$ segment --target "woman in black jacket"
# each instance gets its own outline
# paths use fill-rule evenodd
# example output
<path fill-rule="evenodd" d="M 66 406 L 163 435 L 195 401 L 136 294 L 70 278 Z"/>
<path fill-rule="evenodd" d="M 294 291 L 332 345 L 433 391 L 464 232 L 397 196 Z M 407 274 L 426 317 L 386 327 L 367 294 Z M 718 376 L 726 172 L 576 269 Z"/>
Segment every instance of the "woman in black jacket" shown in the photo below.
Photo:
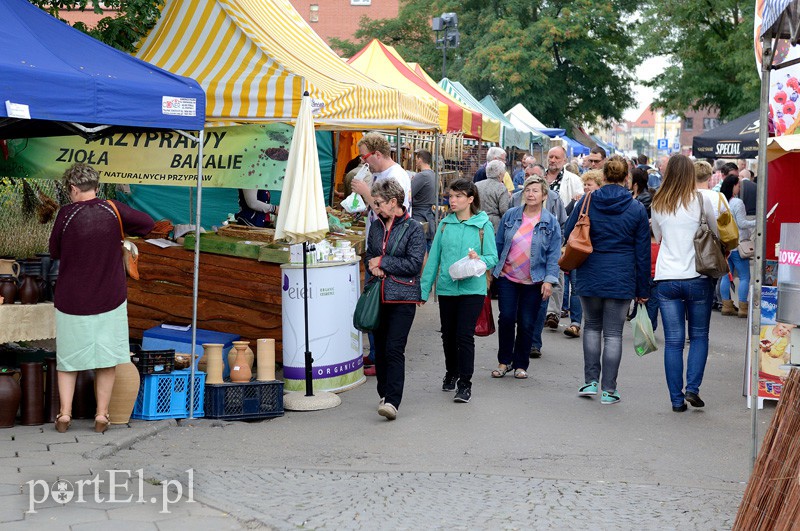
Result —
<path fill-rule="evenodd" d="M 378 413 L 389 420 L 395 420 L 402 397 L 404 382 L 405 349 L 408 335 L 415 315 L 416 305 L 421 299 L 420 278 L 426 247 L 425 237 L 421 224 L 411 218 L 403 204 L 406 193 L 396 179 L 390 178 L 376 181 L 372 187 L 373 208 L 378 215 L 378 221 L 372 223 L 369 232 L 366 256 L 367 268 L 372 276 L 371 282 L 381 282 L 380 325 L 373 332 L 375 343 L 375 361 L 378 393 L 380 398 Z"/>

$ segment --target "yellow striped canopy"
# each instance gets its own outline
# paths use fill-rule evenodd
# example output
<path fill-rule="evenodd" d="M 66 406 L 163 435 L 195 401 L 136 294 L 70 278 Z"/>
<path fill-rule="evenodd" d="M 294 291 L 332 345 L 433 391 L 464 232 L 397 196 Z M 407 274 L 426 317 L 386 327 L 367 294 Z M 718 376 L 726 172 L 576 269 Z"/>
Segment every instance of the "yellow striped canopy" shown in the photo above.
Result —
<path fill-rule="evenodd" d="M 347 64 L 317 35 L 287 0 L 166 0 L 160 19 L 139 47 L 136 56 L 171 72 L 193 78 L 199 82 L 207 94 L 207 120 L 208 124 L 272 121 L 294 122 L 298 114 L 304 90 L 309 90 L 315 110 L 315 123 L 330 128 L 389 128 L 434 129 L 438 123 L 438 107 L 434 99 L 404 94 L 395 89 L 383 86 Z"/>

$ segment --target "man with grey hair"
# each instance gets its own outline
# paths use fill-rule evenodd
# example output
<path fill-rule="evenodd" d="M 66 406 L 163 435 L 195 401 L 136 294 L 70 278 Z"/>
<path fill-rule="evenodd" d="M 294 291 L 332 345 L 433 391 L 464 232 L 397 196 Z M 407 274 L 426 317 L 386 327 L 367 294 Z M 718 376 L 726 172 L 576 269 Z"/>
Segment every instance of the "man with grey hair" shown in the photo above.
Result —
<path fill-rule="evenodd" d="M 752 180 L 752 172 L 746 168 L 739 171 L 740 185 L 739 197 L 743 202 L 745 206 L 747 216 L 755 216 L 756 212 L 756 205 L 757 185 Z"/>
<path fill-rule="evenodd" d="M 486 162 L 478 169 L 473 177 L 473 182 L 477 183 L 487 178 L 486 171 L 486 165 L 493 160 L 501 160 L 505 166 L 506 158 L 506 152 L 501 147 L 493 146 L 488 149 L 486 157 Z"/>
<path fill-rule="evenodd" d="M 647 186 L 651 189 L 656 190 L 660 187 L 669 157 L 668 155 L 663 155 L 658 158 L 657 165 L 657 169 L 648 170 L 648 181 Z"/>
<path fill-rule="evenodd" d="M 500 220 L 509 207 L 510 201 L 510 195 L 502 181 L 506 171 L 505 164 L 500 160 L 496 159 L 487 163 L 485 170 L 487 178 L 476 183 L 479 195 L 481 207 L 487 214 L 494 227 L 496 234 Z"/>
<path fill-rule="evenodd" d="M 512 181 L 514 186 L 514 192 L 522 190 L 523 184 L 525 180 L 529 175 L 526 174 L 526 169 L 530 166 L 536 163 L 536 159 L 533 155 L 527 154 L 522 157 L 522 164 L 520 170 L 514 173 L 512 177 Z"/>

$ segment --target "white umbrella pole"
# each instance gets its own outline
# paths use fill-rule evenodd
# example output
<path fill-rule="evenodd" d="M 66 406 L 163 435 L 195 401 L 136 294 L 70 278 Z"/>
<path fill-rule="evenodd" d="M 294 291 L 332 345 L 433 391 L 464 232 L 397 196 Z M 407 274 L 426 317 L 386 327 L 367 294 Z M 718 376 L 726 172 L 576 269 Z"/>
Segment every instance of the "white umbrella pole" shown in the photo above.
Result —
<path fill-rule="evenodd" d="M 188 418 L 194 418 L 195 390 L 195 357 L 197 330 L 197 314 L 199 283 L 200 234 L 201 224 L 201 209 L 202 181 L 204 130 L 200 130 L 198 140 L 198 171 L 197 182 L 196 215 L 194 266 L 192 312 L 191 344 L 190 367 L 189 405 Z"/>

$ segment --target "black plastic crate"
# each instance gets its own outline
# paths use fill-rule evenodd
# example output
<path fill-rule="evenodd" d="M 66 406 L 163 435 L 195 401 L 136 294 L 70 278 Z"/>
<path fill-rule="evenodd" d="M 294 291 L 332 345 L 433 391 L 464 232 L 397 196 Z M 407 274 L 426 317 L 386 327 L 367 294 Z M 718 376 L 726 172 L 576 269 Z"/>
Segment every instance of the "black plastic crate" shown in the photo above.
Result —
<path fill-rule="evenodd" d="M 204 397 L 206 418 L 214 418 L 230 420 L 262 419 L 283 416 L 284 412 L 283 401 L 283 381 L 254 381 L 241 383 L 206 384 Z"/>
<path fill-rule="evenodd" d="M 169 374 L 174 370 L 175 358 L 175 349 L 163 350 L 142 350 L 139 348 L 134 348 L 131 360 L 137 368 L 141 375 L 156 374 Z"/>

